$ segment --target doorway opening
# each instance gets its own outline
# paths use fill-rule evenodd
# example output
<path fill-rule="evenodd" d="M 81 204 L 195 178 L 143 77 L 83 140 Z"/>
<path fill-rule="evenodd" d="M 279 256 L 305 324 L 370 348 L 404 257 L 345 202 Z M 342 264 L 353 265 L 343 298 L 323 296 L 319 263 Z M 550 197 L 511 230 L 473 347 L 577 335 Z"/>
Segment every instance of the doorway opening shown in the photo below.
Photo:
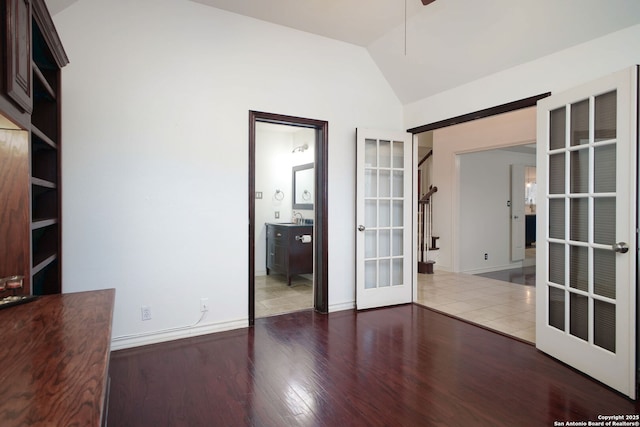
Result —
<path fill-rule="evenodd" d="M 261 112 L 249 111 L 249 324 L 253 325 L 257 317 L 288 311 L 310 308 L 322 313 L 328 313 L 327 220 L 327 160 L 328 122 L 318 120 Z M 256 304 L 269 293 L 284 296 L 284 301 L 272 312 L 263 303 L 256 310 Z"/>
<path fill-rule="evenodd" d="M 418 293 L 416 302 L 454 316 L 529 342 L 535 342 L 535 239 L 527 239 L 525 221 L 520 226 L 521 234 L 522 257 L 514 257 L 512 250 L 512 218 L 511 199 L 517 196 L 522 203 L 522 217 L 535 214 L 535 206 L 525 199 L 527 181 L 523 172 L 521 194 L 511 196 L 511 170 L 513 164 L 519 164 L 534 177 L 535 173 L 525 166 L 535 166 L 536 158 L 535 135 L 535 110 L 518 104 L 518 115 L 489 114 L 485 125 L 475 120 L 461 126 L 453 126 L 443 132 L 433 129 L 437 135 L 419 135 L 419 141 L 424 140 L 425 164 L 435 169 L 422 171 L 421 188 L 426 189 L 433 185 L 438 187 L 438 191 L 433 197 L 434 220 L 433 235 L 438 238 L 436 248 L 429 247 L 429 259 L 436 261 L 434 274 L 418 274 Z M 500 269 L 505 274 L 512 268 L 518 268 L 520 276 L 527 276 L 530 283 L 519 283 L 514 272 L 506 277 L 482 278 L 477 274 L 493 273 Z M 502 129 L 497 135 L 493 132 L 495 127 Z M 529 187 L 536 185 L 533 179 Z M 433 148 L 434 142 L 441 144 Z"/>

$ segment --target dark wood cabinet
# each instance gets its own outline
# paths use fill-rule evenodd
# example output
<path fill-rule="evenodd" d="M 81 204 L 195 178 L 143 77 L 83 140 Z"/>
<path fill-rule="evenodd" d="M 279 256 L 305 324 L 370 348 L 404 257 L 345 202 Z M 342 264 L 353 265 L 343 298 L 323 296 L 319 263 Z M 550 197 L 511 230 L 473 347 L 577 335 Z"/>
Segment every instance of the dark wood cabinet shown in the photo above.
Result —
<path fill-rule="evenodd" d="M 29 248 L 30 233 L 29 220 L 29 139 L 28 132 L 14 128 L 9 128 L 8 123 L 4 123 L 0 132 L 0 278 L 10 276 L 19 275 L 24 276 L 23 285 L 25 293 L 29 290 L 30 253 Z M 13 291 L 6 291 L 5 294 L 9 294 Z M 0 292 L 0 297 L 5 296 Z"/>
<path fill-rule="evenodd" d="M 0 164 L 11 179 L 1 182 L 0 198 L 12 198 L 12 205 L 0 204 L 0 218 L 11 217 L 13 234 L 20 231 L 21 235 L 12 237 L 13 242 L 0 247 L 0 277 L 20 274 L 25 276 L 23 293 L 41 295 L 61 292 L 61 183 L 60 162 L 61 154 L 60 109 L 61 68 L 69 62 L 46 6 L 44 0 L 7 0 L 0 9 L 0 33 L 3 49 L 0 73 L 2 88 L 0 95 L 0 114 L 6 123 L 12 122 L 17 130 L 25 135 L 19 157 L 16 151 L 0 150 Z M 26 260 L 28 266 L 25 272 L 10 266 L 19 264 L 18 260 Z M 4 221 L 0 226 L 0 236 L 8 225 Z M 4 146 L 9 146 L 5 137 Z M 28 230 L 24 236 L 21 230 Z"/>
<path fill-rule="evenodd" d="M 106 426 L 110 348 L 115 289 L 103 290 L 45 296 L 31 302 L 0 311 L 0 322 L 3 326 L 2 364 L 0 364 L 0 375 L 2 382 L 0 389 L 0 423 L 3 427 L 18 426 Z"/>
<path fill-rule="evenodd" d="M 60 110 L 61 67 L 69 63 L 50 16 L 42 0 L 33 0 L 32 53 L 33 77 L 33 109 L 31 119 L 31 239 L 32 264 L 31 275 L 33 294 L 39 295 L 61 293 L 61 185 L 60 162 L 61 153 Z"/>
<path fill-rule="evenodd" d="M 285 224 L 278 224 L 266 223 L 266 270 L 268 276 L 272 271 L 286 275 L 288 285 L 291 286 L 291 277 L 295 275 L 313 273 L 313 246 L 312 242 L 313 230 L 313 226 L 309 225 Z"/>
<path fill-rule="evenodd" d="M 31 113 L 33 103 L 32 92 L 31 41 L 32 31 L 31 27 L 32 21 L 32 7 L 31 0 L 6 0 L 6 36 L 5 40 L 6 58 L 6 86 L 7 94 L 24 112 Z"/>

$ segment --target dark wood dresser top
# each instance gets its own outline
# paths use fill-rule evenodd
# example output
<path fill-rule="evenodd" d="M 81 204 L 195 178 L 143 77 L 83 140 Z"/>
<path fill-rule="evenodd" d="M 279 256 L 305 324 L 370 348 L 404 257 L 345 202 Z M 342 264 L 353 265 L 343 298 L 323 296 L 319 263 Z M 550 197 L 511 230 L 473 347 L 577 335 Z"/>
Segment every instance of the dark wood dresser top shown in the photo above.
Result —
<path fill-rule="evenodd" d="M 74 425 L 95 426 L 101 425 L 106 397 L 112 321 L 115 289 L 43 296 L 32 302 L 0 310 L 0 425 L 5 427 L 41 425 L 64 426 Z"/>

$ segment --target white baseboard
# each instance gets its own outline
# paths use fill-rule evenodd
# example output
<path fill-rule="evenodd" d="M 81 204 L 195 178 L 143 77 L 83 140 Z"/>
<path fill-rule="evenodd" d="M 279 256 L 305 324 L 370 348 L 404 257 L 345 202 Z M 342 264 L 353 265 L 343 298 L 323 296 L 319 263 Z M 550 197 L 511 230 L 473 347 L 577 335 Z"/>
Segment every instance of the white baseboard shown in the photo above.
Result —
<path fill-rule="evenodd" d="M 515 264 L 510 264 L 494 266 L 485 268 L 473 269 L 461 272 L 461 273 L 474 275 L 477 274 L 488 273 L 496 271 L 506 270 L 510 269 L 521 268 L 523 263 L 513 263 Z"/>
<path fill-rule="evenodd" d="M 164 330 L 130 335 L 112 338 L 111 343 L 111 351 L 135 347 L 191 337 L 237 329 L 248 327 L 248 319 L 239 320 L 182 327 Z"/>
<path fill-rule="evenodd" d="M 180 327 L 167 330 L 162 330 L 111 338 L 111 350 L 113 351 L 136 347 L 192 337 L 213 333 L 226 331 L 248 327 L 248 319 L 206 324 L 200 325 Z M 355 308 L 355 301 L 351 301 L 329 305 L 329 313 L 345 310 L 351 310 Z"/>
<path fill-rule="evenodd" d="M 351 310 L 356 308 L 355 301 L 348 301 L 350 302 L 346 302 L 334 304 L 330 304 L 329 307 L 329 312 L 331 313 L 339 311 L 347 310 Z"/>

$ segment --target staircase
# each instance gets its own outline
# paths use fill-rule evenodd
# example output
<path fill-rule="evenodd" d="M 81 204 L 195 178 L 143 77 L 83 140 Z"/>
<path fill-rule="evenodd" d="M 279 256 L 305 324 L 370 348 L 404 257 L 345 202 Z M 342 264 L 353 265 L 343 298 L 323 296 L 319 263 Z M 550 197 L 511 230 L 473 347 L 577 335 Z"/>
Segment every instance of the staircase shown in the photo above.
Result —
<path fill-rule="evenodd" d="M 439 250 L 437 243 L 439 236 L 433 236 L 432 229 L 433 195 L 439 190 L 429 182 L 429 171 L 432 161 L 426 162 L 433 156 L 433 150 L 430 150 L 424 158 L 418 163 L 418 176 L 419 188 L 429 188 L 424 194 L 420 189 L 420 198 L 418 202 L 418 233 L 419 251 L 418 272 L 430 274 L 433 273 L 433 265 L 435 261 L 429 259 L 429 252 Z"/>

